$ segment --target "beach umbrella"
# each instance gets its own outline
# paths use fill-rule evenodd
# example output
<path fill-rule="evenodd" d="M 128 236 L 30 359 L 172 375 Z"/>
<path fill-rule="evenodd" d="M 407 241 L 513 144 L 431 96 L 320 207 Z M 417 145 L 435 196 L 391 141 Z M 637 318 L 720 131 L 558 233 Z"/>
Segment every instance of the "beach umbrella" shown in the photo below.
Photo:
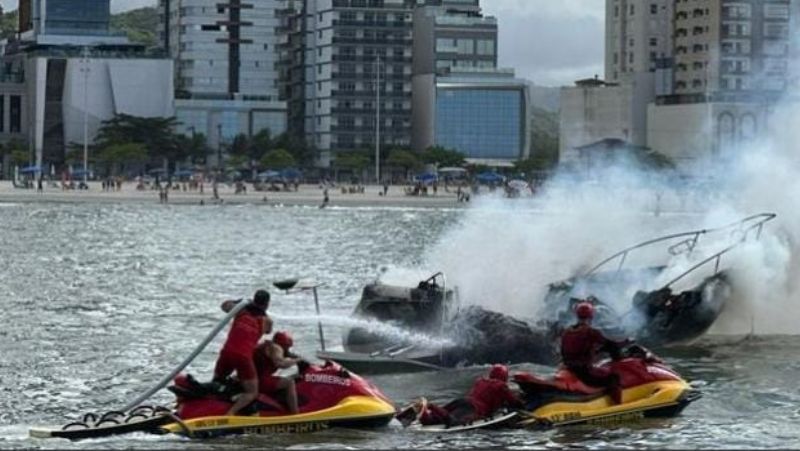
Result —
<path fill-rule="evenodd" d="M 481 183 L 500 183 L 504 182 L 505 178 L 497 173 L 489 172 L 485 172 L 477 175 L 477 180 Z"/>
<path fill-rule="evenodd" d="M 416 181 L 423 183 L 432 183 L 438 181 L 438 175 L 429 173 L 418 175 L 415 178 Z"/>
<path fill-rule="evenodd" d="M 269 171 L 265 171 L 258 174 L 258 178 L 261 179 L 269 179 L 280 178 L 281 174 L 280 173 L 276 171 L 268 170 Z"/>
<path fill-rule="evenodd" d="M 280 172 L 280 176 L 286 179 L 298 179 L 302 177 L 302 172 L 296 169 L 292 168 L 288 168 Z"/>
<path fill-rule="evenodd" d="M 29 167 L 25 167 L 18 172 L 25 174 L 42 172 L 41 171 L 41 167 L 39 166 L 27 166 Z"/>

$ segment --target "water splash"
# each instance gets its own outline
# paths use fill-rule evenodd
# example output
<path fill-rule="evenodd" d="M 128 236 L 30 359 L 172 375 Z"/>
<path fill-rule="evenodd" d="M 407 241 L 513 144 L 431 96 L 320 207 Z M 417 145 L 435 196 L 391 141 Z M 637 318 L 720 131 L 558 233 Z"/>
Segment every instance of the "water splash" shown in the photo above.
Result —
<path fill-rule="evenodd" d="M 360 318 L 336 315 L 285 315 L 271 312 L 270 317 L 291 323 L 308 324 L 315 324 L 319 322 L 326 326 L 336 326 L 350 328 L 358 327 L 366 330 L 371 333 L 400 342 L 413 343 L 422 347 L 431 348 L 451 347 L 457 345 L 450 337 L 435 336 L 413 331 L 388 323 Z"/>

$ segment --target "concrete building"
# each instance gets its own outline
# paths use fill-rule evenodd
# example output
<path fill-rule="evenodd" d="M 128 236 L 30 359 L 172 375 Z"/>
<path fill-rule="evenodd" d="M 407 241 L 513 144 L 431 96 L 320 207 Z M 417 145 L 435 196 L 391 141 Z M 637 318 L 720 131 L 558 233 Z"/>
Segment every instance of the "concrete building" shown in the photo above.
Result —
<path fill-rule="evenodd" d="M 232 141 L 238 134 L 253 135 L 266 128 L 275 136 L 287 129 L 286 103 L 280 100 L 278 56 L 280 13 L 285 7 L 283 0 L 229 0 L 222 2 L 207 0 L 159 0 L 163 24 L 162 41 L 175 61 L 176 115 L 186 133 L 204 133 L 213 148 Z"/>
<path fill-rule="evenodd" d="M 561 95 L 560 136 L 560 147 L 559 152 L 561 161 L 574 161 L 579 155 L 578 149 L 589 144 L 611 138 L 622 140 L 634 146 L 644 146 L 647 142 L 647 105 L 654 97 L 653 77 L 651 73 L 638 73 L 625 75 L 628 81 L 624 83 L 610 83 L 597 79 L 578 80 L 573 87 L 562 88 Z"/>
<path fill-rule="evenodd" d="M 447 1 L 418 6 L 414 11 L 413 42 L 412 147 L 417 151 L 423 151 L 433 145 L 458 150 L 471 162 L 494 165 L 506 165 L 530 155 L 530 94 L 528 82 L 514 78 L 513 69 L 497 70 L 497 19 L 481 15 L 479 0 L 457 2 Z"/>
<path fill-rule="evenodd" d="M 108 0 L 34 0 L 20 2 L 20 39 L 2 42 L 2 72 L 0 76 L 0 139 L 4 142 L 14 139 L 27 143 L 31 151 L 31 163 L 59 168 L 64 165 L 66 148 L 71 143 L 92 143 L 101 122 L 121 113 L 149 117 L 168 117 L 173 115 L 172 61 L 157 53 L 153 55 L 140 46 L 129 44 L 126 37 L 109 32 L 110 9 Z M 86 9 L 85 14 L 76 14 L 75 4 Z"/>
<path fill-rule="evenodd" d="M 606 80 L 590 79 L 577 81 L 573 87 L 562 88 L 561 95 L 560 139 L 560 161 L 574 160 L 578 155 L 577 148 L 608 138 L 622 139 L 634 146 L 645 146 L 647 141 L 648 104 L 654 101 L 657 94 L 671 92 L 672 81 L 661 69 L 671 61 L 672 51 L 672 19 L 675 0 L 654 0 L 647 2 L 636 0 L 606 0 L 605 70 Z"/>
<path fill-rule="evenodd" d="M 386 0 L 378 1 L 346 0 L 287 0 L 287 9 L 282 13 L 286 34 L 283 52 L 290 60 L 281 66 L 286 76 L 284 93 L 289 103 L 290 129 L 295 136 L 301 137 L 318 150 L 318 167 L 329 168 L 337 152 L 374 148 L 378 132 L 383 146 L 410 146 L 411 78 L 411 35 L 412 13 L 416 0 Z M 376 118 L 380 108 L 380 121 Z"/>
<path fill-rule="evenodd" d="M 652 0 L 645 2 L 638 0 L 606 0 L 605 80 L 611 83 L 625 82 L 627 74 L 655 72 L 659 61 L 672 55 L 672 19 L 675 0 Z"/>

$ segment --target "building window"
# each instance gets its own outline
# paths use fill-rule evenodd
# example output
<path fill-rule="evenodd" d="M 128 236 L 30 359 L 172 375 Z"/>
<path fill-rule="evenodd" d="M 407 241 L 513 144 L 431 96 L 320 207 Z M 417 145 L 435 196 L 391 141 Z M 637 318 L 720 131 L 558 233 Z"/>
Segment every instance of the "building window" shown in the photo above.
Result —
<path fill-rule="evenodd" d="M 651 14 L 656 15 L 654 14 L 658 14 L 658 5 L 656 4 L 651 4 L 650 6 Z"/>
<path fill-rule="evenodd" d="M 11 133 L 21 133 L 21 119 L 22 115 L 21 106 L 21 97 L 17 95 L 10 95 L 10 126 L 9 128 Z"/>
<path fill-rule="evenodd" d="M 650 38 L 650 40 L 649 42 L 651 47 L 655 47 L 658 46 L 658 38 L 653 37 L 655 38 Z"/>

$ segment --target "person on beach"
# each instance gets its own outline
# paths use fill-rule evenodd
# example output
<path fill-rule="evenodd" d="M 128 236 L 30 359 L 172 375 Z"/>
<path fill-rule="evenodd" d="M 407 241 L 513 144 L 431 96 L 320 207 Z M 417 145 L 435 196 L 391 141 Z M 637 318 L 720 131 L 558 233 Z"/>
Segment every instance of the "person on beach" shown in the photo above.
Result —
<path fill-rule="evenodd" d="M 294 378 L 282 377 L 275 375 L 278 370 L 291 368 L 303 360 L 290 353 L 290 349 L 293 345 L 293 338 L 288 332 L 280 331 L 274 334 L 272 340 L 266 340 L 257 347 L 253 357 L 258 375 L 260 393 L 273 396 L 278 392 L 285 392 L 285 397 L 288 409 L 293 415 L 298 413 L 298 400 Z"/>
<path fill-rule="evenodd" d="M 329 203 L 330 200 L 329 199 L 328 189 L 326 188 L 323 193 L 324 195 L 323 202 L 321 206 L 320 205 L 320 209 L 326 208 Z"/>
<path fill-rule="evenodd" d="M 235 371 L 244 391 L 230 408 L 226 415 L 235 415 L 258 397 L 258 375 L 253 359 L 253 354 L 262 336 L 272 332 L 272 321 L 267 312 L 270 300 L 270 293 L 265 290 L 258 290 L 255 294 L 251 305 L 239 312 L 234 320 L 215 366 L 214 373 L 214 381 L 221 383 Z M 240 301 L 227 300 L 221 306 L 222 310 L 227 313 L 231 311 Z"/>
<path fill-rule="evenodd" d="M 594 307 L 591 302 L 586 301 L 576 305 L 575 312 L 578 322 L 564 331 L 561 338 L 561 354 L 563 363 L 576 377 L 589 386 L 600 387 L 605 387 L 609 392 L 613 401 L 617 404 L 622 404 L 622 391 L 618 375 L 605 368 L 596 366 L 597 354 L 601 352 L 606 352 L 615 360 L 620 358 L 621 348 L 630 343 L 630 339 L 618 342 L 606 338 L 603 333 L 591 326 L 594 315 Z"/>

